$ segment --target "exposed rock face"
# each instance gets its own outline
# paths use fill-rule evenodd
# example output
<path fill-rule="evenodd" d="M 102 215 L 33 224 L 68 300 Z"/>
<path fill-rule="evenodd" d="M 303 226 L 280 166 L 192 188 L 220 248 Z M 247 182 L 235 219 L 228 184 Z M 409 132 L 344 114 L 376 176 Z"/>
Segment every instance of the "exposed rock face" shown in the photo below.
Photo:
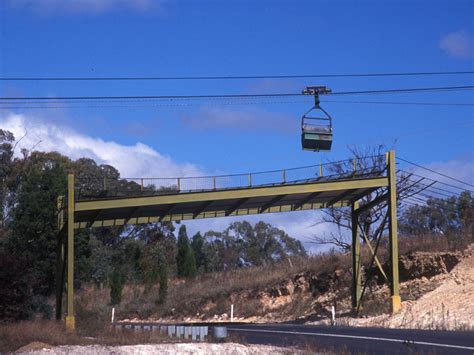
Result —
<path fill-rule="evenodd" d="M 321 272 L 315 275 L 310 272 L 306 272 L 295 275 L 293 279 L 287 283 L 283 283 L 278 286 L 270 288 L 265 292 L 271 297 L 276 297 L 287 296 L 295 294 L 300 294 L 308 292 L 315 298 L 334 289 L 337 285 L 343 273 L 343 270 L 336 270 L 333 272 Z"/>
<path fill-rule="evenodd" d="M 415 253 L 420 260 L 419 262 L 406 263 L 407 270 L 411 269 L 415 273 L 423 271 L 429 274 L 433 272 L 450 272 L 445 274 L 440 273 L 428 280 L 424 277 L 408 281 L 400 286 L 412 288 L 418 293 L 425 292 L 414 300 L 407 300 L 402 302 L 402 310 L 396 314 L 384 314 L 368 318 L 345 318 L 345 324 L 353 326 L 379 326 L 395 328 L 412 328 L 473 331 L 474 325 L 474 243 L 464 253 Z M 437 268 L 429 267 L 429 262 L 435 264 Z M 407 257 L 407 262 L 414 259 Z M 437 287 L 431 287 L 434 282 Z M 454 262 L 458 263 L 453 267 Z"/>
<path fill-rule="evenodd" d="M 460 261 L 462 257 L 462 253 L 448 253 L 450 252 L 442 253 L 412 252 L 401 257 L 399 262 L 400 268 L 400 281 L 405 281 L 423 277 L 430 278 L 436 275 L 449 273 Z"/>
<path fill-rule="evenodd" d="M 352 271 L 350 267 L 339 265 L 335 268 L 322 270 L 320 272 L 308 271 L 297 273 L 292 277 L 266 287 L 238 290 L 220 299 L 204 299 L 196 308 L 196 321 L 226 321 L 229 315 L 221 313 L 230 309 L 230 304 L 234 304 L 236 310 L 234 320 L 259 322 L 268 321 L 283 321 L 299 319 L 321 319 L 330 315 L 331 306 L 336 305 L 336 311 L 340 314 L 351 310 L 350 289 L 351 285 Z M 441 252 L 411 252 L 400 257 L 400 293 L 404 301 L 414 302 L 424 295 L 433 291 L 441 285 L 445 279 L 453 274 L 456 266 L 460 262 L 466 257 L 465 253 Z M 364 269 L 363 277 L 372 276 L 372 280 L 368 283 L 367 294 L 371 294 L 372 300 L 386 299 L 388 292 L 388 286 L 376 267 L 369 269 Z M 172 319 L 181 319 L 188 314 L 173 314 Z M 389 266 L 386 262 L 383 266 L 387 275 L 389 275 Z M 375 312 L 386 312 L 385 308 L 382 308 Z M 459 282 L 456 278 L 453 282 Z"/>

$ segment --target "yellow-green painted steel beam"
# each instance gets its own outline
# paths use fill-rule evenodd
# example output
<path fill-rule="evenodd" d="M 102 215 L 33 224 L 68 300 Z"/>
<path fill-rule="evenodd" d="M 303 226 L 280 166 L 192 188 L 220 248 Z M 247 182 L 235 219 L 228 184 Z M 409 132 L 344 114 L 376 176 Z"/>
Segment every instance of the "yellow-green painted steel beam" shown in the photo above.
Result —
<path fill-rule="evenodd" d="M 58 220 L 58 227 L 56 257 L 56 320 L 61 320 L 62 316 L 62 297 L 63 293 L 64 279 L 63 274 L 65 257 L 64 252 L 64 218 L 64 196 L 59 196 L 57 200 Z"/>
<path fill-rule="evenodd" d="M 368 247 L 373 258 L 381 274 L 384 278 L 386 282 L 390 282 L 384 270 L 383 269 L 382 265 L 378 258 L 376 254 L 376 250 L 374 250 L 368 237 L 366 234 L 359 225 L 359 229 L 361 234 L 363 237 L 365 242 Z"/>
<path fill-rule="evenodd" d="M 388 177 L 380 177 L 367 179 L 327 182 L 291 185 L 285 185 L 266 187 L 255 187 L 230 190 L 182 193 L 165 195 L 134 197 L 115 199 L 110 199 L 86 201 L 77 201 L 75 204 L 75 211 L 79 212 L 84 211 L 101 210 L 119 208 L 176 204 L 195 202 L 199 202 L 261 197 L 270 197 L 278 195 L 287 195 L 320 192 L 329 192 L 346 190 L 350 189 L 352 190 L 368 188 L 388 186 Z"/>
<path fill-rule="evenodd" d="M 332 206 L 339 201 L 340 201 L 344 199 L 348 196 L 352 194 L 355 190 L 354 189 L 351 189 L 344 191 L 338 195 L 327 202 L 327 206 L 329 207 Z"/>
<path fill-rule="evenodd" d="M 399 293 L 399 271 L 398 248 L 398 243 L 397 212 L 396 169 L 395 152 L 393 150 L 386 153 L 388 178 L 389 182 L 388 208 L 389 220 L 389 240 L 390 254 L 391 276 L 391 285 L 390 283 L 392 302 L 392 313 L 397 313 L 401 308 L 401 299 Z"/>
<path fill-rule="evenodd" d="M 293 207 L 294 210 L 299 210 L 299 209 L 310 201 L 312 200 L 322 193 L 323 192 L 315 192 L 311 193 L 307 196 L 296 203 Z"/>
<path fill-rule="evenodd" d="M 264 213 L 266 210 L 270 208 L 275 204 L 284 198 L 287 195 L 278 195 L 274 197 L 270 200 L 270 201 L 264 204 L 260 207 L 260 213 Z"/>
<path fill-rule="evenodd" d="M 235 203 L 227 210 L 225 212 L 225 216 L 229 216 L 237 210 L 245 203 L 250 199 L 248 198 L 243 198 L 241 199 L 240 199 Z"/>
<path fill-rule="evenodd" d="M 262 213 L 259 207 L 249 208 L 240 208 L 229 214 L 225 210 L 217 211 L 209 211 L 203 212 L 196 216 L 191 213 L 170 213 L 162 216 L 146 217 L 136 217 L 128 219 L 122 218 L 112 219 L 100 221 L 96 221 L 89 227 L 102 227 L 121 226 L 125 224 L 139 224 L 154 223 L 162 221 L 165 222 L 181 220 L 201 219 L 234 216 L 241 216 L 257 214 L 286 212 L 311 210 L 325 208 L 327 204 L 323 203 L 308 203 L 295 210 L 293 205 L 284 205 L 274 206 L 267 209 Z M 346 207 L 351 205 L 351 201 L 340 201 L 330 207 Z M 85 222 L 75 222 L 75 228 L 77 229 L 88 228 L 88 222 L 84 221 Z"/>
<path fill-rule="evenodd" d="M 370 201 L 366 204 L 359 207 L 356 212 L 357 213 L 359 214 L 364 211 L 374 207 L 378 205 L 382 202 L 383 202 L 389 198 L 389 193 L 386 193 Z"/>
<path fill-rule="evenodd" d="M 356 201 L 351 205 L 351 216 L 352 238 L 352 301 L 352 306 L 354 310 L 358 310 L 360 308 L 361 296 L 362 292 L 361 285 L 361 277 L 360 242 L 359 228 L 358 217 L 359 216 L 356 212 L 360 204 Z"/>
<path fill-rule="evenodd" d="M 74 175 L 70 174 L 68 176 L 68 199 L 67 203 L 68 209 L 67 234 L 67 307 L 66 326 L 68 330 L 75 330 L 74 301 L 74 228 L 74 216 L 75 212 L 74 207 Z"/>

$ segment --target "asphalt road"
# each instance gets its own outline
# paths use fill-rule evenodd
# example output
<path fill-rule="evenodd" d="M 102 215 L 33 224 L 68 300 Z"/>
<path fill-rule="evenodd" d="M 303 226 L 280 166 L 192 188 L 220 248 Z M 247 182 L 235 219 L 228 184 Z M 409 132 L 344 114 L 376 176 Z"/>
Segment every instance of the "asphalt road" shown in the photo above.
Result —
<path fill-rule="evenodd" d="M 226 324 L 229 334 L 252 344 L 267 344 L 285 346 L 295 346 L 312 351 L 321 351 L 325 350 L 339 352 L 379 354 L 474 354 L 474 332 L 457 332 L 377 328 L 337 327 L 286 324 L 270 324 L 262 325 L 233 323 L 235 324 Z"/>

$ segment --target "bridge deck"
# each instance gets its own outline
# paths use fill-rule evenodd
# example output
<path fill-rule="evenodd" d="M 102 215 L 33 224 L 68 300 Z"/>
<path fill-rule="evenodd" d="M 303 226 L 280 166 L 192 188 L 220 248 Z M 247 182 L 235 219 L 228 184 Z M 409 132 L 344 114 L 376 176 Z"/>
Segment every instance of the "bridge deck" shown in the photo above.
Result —
<path fill-rule="evenodd" d="M 152 195 L 106 198 L 76 201 L 74 207 L 75 228 L 101 227 L 128 224 L 138 224 L 165 221 L 196 219 L 278 212 L 285 212 L 334 207 L 350 206 L 352 202 L 378 188 L 388 186 L 388 178 L 384 176 L 380 177 L 339 179 L 320 181 L 315 179 L 297 183 L 290 183 L 229 189 L 223 189 L 182 192 L 173 191 Z"/>

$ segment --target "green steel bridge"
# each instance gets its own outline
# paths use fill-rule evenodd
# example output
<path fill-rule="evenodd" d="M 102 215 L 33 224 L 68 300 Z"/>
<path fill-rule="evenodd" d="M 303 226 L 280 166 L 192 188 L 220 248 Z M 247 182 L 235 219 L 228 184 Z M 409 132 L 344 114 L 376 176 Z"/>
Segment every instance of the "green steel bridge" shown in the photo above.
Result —
<path fill-rule="evenodd" d="M 290 169 L 254 173 L 200 177 L 112 179 L 105 177 L 98 180 L 69 174 L 67 195 L 58 197 L 58 207 L 57 272 L 58 285 L 56 296 L 56 318 L 62 319 L 62 299 L 65 284 L 67 291 L 66 324 L 69 329 L 75 329 L 74 306 L 74 232 L 79 229 L 130 225 L 160 222 L 249 215 L 266 213 L 293 212 L 326 208 L 350 207 L 352 212 L 352 263 L 353 267 L 352 302 L 354 308 L 360 308 L 362 289 L 360 259 L 360 237 L 363 232 L 359 225 L 359 213 L 383 203 L 388 205 L 389 244 L 391 269 L 387 277 L 391 291 L 392 312 L 397 312 L 400 308 L 398 267 L 396 174 L 395 167 L 395 151 L 390 151 L 384 156 L 371 157 Z M 360 204 L 359 200 L 377 190 L 384 191 L 367 204 Z M 380 267 L 375 251 L 368 243 L 374 259 Z"/>

